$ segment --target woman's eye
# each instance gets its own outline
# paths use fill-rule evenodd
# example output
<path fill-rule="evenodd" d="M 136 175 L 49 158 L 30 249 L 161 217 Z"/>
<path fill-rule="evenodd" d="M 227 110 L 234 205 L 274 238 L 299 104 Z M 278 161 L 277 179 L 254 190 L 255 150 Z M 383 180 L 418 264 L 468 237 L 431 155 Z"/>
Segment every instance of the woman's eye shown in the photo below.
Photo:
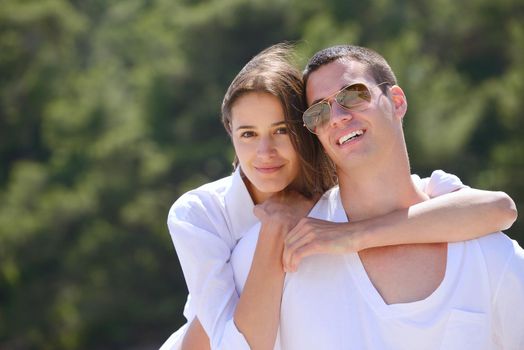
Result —
<path fill-rule="evenodd" d="M 241 139 L 242 138 L 249 138 L 255 136 L 255 133 L 252 131 L 245 131 L 240 134 Z"/>
<path fill-rule="evenodd" d="M 287 127 L 281 127 L 277 129 L 275 133 L 278 134 L 287 134 L 288 132 Z"/>

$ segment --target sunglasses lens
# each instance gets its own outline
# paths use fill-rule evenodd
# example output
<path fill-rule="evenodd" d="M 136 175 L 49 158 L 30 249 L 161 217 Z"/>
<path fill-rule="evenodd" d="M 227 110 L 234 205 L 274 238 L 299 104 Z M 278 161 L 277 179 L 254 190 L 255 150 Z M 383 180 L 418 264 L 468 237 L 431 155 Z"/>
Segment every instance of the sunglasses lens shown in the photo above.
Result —
<path fill-rule="evenodd" d="M 303 115 L 303 119 L 304 123 L 309 130 L 314 133 L 316 129 L 324 125 L 325 122 L 329 120 L 330 116 L 330 109 L 329 105 L 325 102 L 321 102 L 313 105 L 305 111 Z"/>
<path fill-rule="evenodd" d="M 371 95 L 370 91 L 366 85 L 359 83 L 350 85 L 340 91 L 335 96 L 336 103 L 345 108 L 351 110 L 362 110 L 366 109 L 371 101 Z M 313 105 L 304 112 L 303 117 L 304 124 L 311 132 L 316 133 L 317 129 L 325 125 L 329 121 L 331 116 L 330 103 L 326 101 L 323 101 Z"/>
<path fill-rule="evenodd" d="M 371 101 L 371 95 L 369 89 L 363 84 L 354 84 L 347 87 L 341 91 L 337 94 L 336 99 L 337 103 L 345 108 L 355 110 L 365 109 Z"/>

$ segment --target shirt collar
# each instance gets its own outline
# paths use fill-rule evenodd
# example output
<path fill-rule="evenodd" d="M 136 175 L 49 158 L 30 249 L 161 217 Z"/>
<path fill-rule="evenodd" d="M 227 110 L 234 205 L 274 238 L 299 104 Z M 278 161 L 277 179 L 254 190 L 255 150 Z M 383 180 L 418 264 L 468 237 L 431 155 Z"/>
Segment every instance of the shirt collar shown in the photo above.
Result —
<path fill-rule="evenodd" d="M 335 186 L 323 194 L 313 208 L 308 216 L 316 218 L 333 222 L 347 222 L 348 220 L 343 206 L 341 200 L 339 187 Z"/>
<path fill-rule="evenodd" d="M 231 224 L 231 234 L 237 240 L 241 238 L 246 231 L 259 221 L 253 213 L 254 205 L 253 201 L 242 178 L 240 171 L 240 167 L 237 168 L 232 175 L 232 181 L 231 186 L 225 195 L 225 208 Z"/>
<path fill-rule="evenodd" d="M 331 203 L 333 207 L 331 211 L 332 211 L 333 215 L 330 221 L 342 223 L 344 222 L 348 222 L 348 218 L 343 205 L 340 194 L 340 190 L 338 186 L 337 186 L 331 190 L 331 193 L 334 198 L 332 199 Z"/>

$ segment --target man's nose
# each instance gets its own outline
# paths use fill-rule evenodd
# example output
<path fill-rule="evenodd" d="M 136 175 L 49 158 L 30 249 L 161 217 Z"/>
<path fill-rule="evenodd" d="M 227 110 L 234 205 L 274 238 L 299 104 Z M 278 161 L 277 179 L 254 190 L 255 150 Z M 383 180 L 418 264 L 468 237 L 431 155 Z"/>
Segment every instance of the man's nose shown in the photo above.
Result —
<path fill-rule="evenodd" d="M 350 111 L 347 109 L 339 105 L 336 101 L 332 101 L 330 105 L 330 117 L 329 124 L 332 126 L 337 126 L 348 121 L 352 119 L 353 117 Z"/>

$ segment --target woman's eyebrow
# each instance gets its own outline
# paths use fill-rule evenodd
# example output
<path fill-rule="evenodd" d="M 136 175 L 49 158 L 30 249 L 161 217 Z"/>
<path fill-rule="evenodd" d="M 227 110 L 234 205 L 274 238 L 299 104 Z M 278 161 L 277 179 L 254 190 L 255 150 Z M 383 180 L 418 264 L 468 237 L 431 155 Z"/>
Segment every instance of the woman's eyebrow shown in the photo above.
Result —
<path fill-rule="evenodd" d="M 242 125 L 238 126 L 235 130 L 247 129 L 251 129 L 255 128 L 255 126 L 247 125 Z"/>
<path fill-rule="evenodd" d="M 256 127 L 257 126 L 249 125 L 240 125 L 234 130 L 251 129 L 255 129 Z M 283 120 L 271 124 L 271 127 L 282 126 L 280 125 L 285 125 L 287 124 L 285 120 Z"/>

